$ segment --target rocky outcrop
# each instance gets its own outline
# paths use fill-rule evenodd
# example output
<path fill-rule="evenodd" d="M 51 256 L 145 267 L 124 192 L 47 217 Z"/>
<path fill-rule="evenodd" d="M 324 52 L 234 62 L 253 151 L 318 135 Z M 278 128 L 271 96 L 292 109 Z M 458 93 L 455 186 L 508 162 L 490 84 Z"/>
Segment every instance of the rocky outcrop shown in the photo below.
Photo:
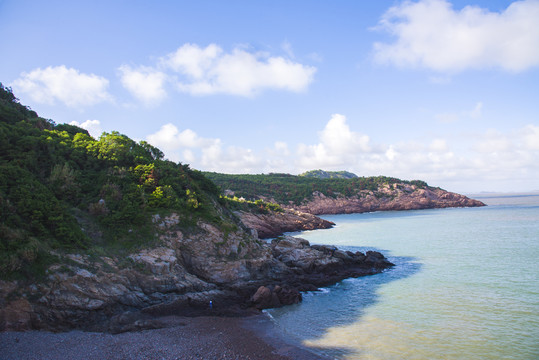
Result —
<path fill-rule="evenodd" d="M 375 274 L 393 266 L 381 253 L 369 250 L 366 254 L 359 252 L 342 251 L 334 247 L 319 245 L 310 245 L 308 241 L 304 239 L 287 236 L 272 240 L 271 245 L 273 256 L 287 266 L 288 273 L 283 276 L 278 283 L 259 287 L 254 295 L 250 298 L 250 303 L 258 309 L 270 308 L 297 303 L 301 301 L 301 291 L 315 290 L 320 287 L 335 283 L 345 278 L 356 277 Z"/>
<path fill-rule="evenodd" d="M 276 237 L 281 235 L 286 232 L 291 232 L 308 230 L 332 228 L 335 224 L 333 222 L 322 219 L 312 214 L 290 209 L 286 209 L 282 212 L 270 212 L 266 214 L 257 214 L 249 212 L 241 211 L 235 213 L 247 227 L 257 230 L 258 237 L 262 239 Z"/>
<path fill-rule="evenodd" d="M 315 215 L 357 213 L 394 210 L 410 210 L 453 207 L 469 207 L 486 206 L 481 202 L 456 193 L 448 192 L 438 188 L 419 188 L 415 185 L 405 184 L 393 184 L 380 188 L 376 191 L 361 191 L 357 195 L 349 197 L 330 197 L 318 192 L 313 193 L 312 199 L 300 205 L 281 204 L 286 209 L 282 212 L 271 212 L 264 214 L 259 214 L 241 211 L 235 213 L 242 221 L 248 227 L 256 230 L 259 238 L 273 238 L 288 232 L 330 228 L 336 224 Z M 264 199 L 273 203 L 275 199 Z"/>
<path fill-rule="evenodd" d="M 207 223 L 201 223 L 189 233 L 179 228 L 177 216 L 173 214 L 165 219 L 158 219 L 157 224 L 161 231 L 161 245 L 156 247 L 140 250 L 130 254 L 98 257 L 78 254 L 55 254 L 63 259 L 61 263 L 49 267 L 45 280 L 34 284 L 22 281 L 0 281 L 0 330 L 48 329 L 53 330 L 65 330 L 73 328 L 119 332 L 158 326 L 155 316 L 173 314 L 177 315 L 218 314 L 237 315 L 263 308 L 293 303 L 302 300 L 299 291 L 310 290 L 352 276 L 358 276 L 380 272 L 391 264 L 371 261 L 368 254 L 355 254 L 318 246 L 312 246 L 305 240 L 286 237 L 275 239 L 269 244 L 254 237 L 240 227 L 231 228 L 229 223 L 224 229 Z M 270 290 L 269 301 L 265 290 L 255 296 L 261 285 Z"/>
<path fill-rule="evenodd" d="M 296 210 L 316 215 L 327 214 L 336 214 L 357 213 L 377 211 L 400 210 L 411 210 L 437 208 L 458 207 L 470 207 L 485 206 L 485 204 L 477 200 L 471 199 L 463 195 L 446 191 L 438 188 L 419 188 L 415 185 L 403 184 L 392 184 L 391 186 L 387 185 L 375 192 L 371 191 L 363 191 L 354 196 L 348 197 L 330 197 L 318 192 L 313 194 L 312 199 L 298 206 L 291 206 Z"/>

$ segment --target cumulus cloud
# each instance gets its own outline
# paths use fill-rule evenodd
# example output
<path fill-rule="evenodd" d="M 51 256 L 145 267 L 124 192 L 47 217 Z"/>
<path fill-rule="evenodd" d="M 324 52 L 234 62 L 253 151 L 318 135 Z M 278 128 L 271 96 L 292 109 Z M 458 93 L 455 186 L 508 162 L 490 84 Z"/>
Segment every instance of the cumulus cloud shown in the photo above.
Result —
<path fill-rule="evenodd" d="M 84 129 L 88 131 L 92 137 L 97 138 L 101 135 L 103 131 L 99 120 L 87 120 L 82 123 L 78 123 L 77 121 L 73 121 L 68 124 L 73 125 L 74 125 Z"/>
<path fill-rule="evenodd" d="M 282 57 L 269 56 L 268 54 L 258 52 L 252 53 L 242 48 L 238 47 L 227 53 L 217 45 L 211 44 L 206 47 L 202 48 L 195 44 L 185 44 L 169 55 L 161 59 L 161 66 L 173 71 L 180 76 L 177 86 L 179 90 L 195 95 L 207 95 L 219 93 L 246 96 L 252 96 L 265 89 L 278 89 L 296 92 L 304 91 L 312 81 L 317 68 L 298 63 Z"/>
<path fill-rule="evenodd" d="M 223 171 L 229 173 L 248 172 L 246 173 L 254 172 L 262 166 L 261 159 L 250 149 L 235 146 L 223 147 L 221 141 L 213 143 L 209 148 L 202 149 L 202 166 L 207 169 L 213 171 Z"/>
<path fill-rule="evenodd" d="M 319 168 L 339 166 L 348 163 L 350 159 L 362 153 L 367 153 L 371 151 L 370 141 L 368 136 L 350 130 L 345 116 L 338 114 L 334 114 L 328 122 L 323 130 L 319 133 L 319 144 L 311 145 L 300 144 L 298 147 L 299 163 L 302 168 Z"/>
<path fill-rule="evenodd" d="M 349 170 L 361 176 L 384 175 L 398 177 L 404 179 L 422 179 L 433 185 L 445 187 L 453 191 L 507 190 L 511 191 L 538 189 L 539 167 L 539 126 L 531 124 L 519 129 L 502 132 L 493 129 L 480 133 L 441 134 L 433 138 L 405 139 L 399 142 L 390 144 L 374 143 L 365 135 L 351 129 L 343 115 L 333 115 L 319 135 L 319 142 L 313 145 L 299 144 L 296 152 L 288 160 L 295 158 L 296 172 L 320 168 L 328 170 Z M 482 107 L 481 103 L 477 103 L 472 112 Z"/>
<path fill-rule="evenodd" d="M 523 71 L 539 65 L 539 28 L 536 23 L 539 18 L 539 1 L 535 0 L 515 1 L 503 12 L 494 12 L 474 6 L 467 6 L 460 10 L 454 9 L 449 1 L 443 0 L 421 0 L 416 2 L 406 1 L 399 5 L 392 7 L 384 14 L 377 27 L 397 38 L 394 43 L 383 43 L 379 42 L 374 44 L 375 61 L 406 67 L 424 67 L 440 72 L 456 72 L 468 69 L 479 69 L 495 67 L 514 72 Z"/>
<path fill-rule="evenodd" d="M 417 140 L 412 138 L 389 144 L 376 143 L 366 135 L 355 130 L 343 115 L 334 114 L 318 135 L 318 141 L 313 144 L 288 144 L 279 140 L 258 151 L 239 146 L 227 146 L 221 139 L 204 137 L 189 129 L 181 130 L 172 124 L 163 125 L 157 132 L 147 137 L 148 141 L 163 150 L 169 159 L 191 164 L 194 168 L 227 173 L 257 173 L 280 172 L 297 173 L 312 169 L 347 170 L 362 176 L 384 175 L 407 179 L 422 179 L 435 186 L 440 186 L 454 191 L 507 190 L 530 190 L 535 186 L 539 189 L 539 166 L 539 126 L 530 124 L 521 128 L 503 132 L 492 129 L 488 131 L 452 134 L 445 133 L 426 138 L 421 135 Z"/>
<path fill-rule="evenodd" d="M 122 65 L 119 69 L 122 85 L 136 98 L 140 100 L 147 105 L 157 104 L 166 97 L 167 94 L 164 88 L 164 85 L 167 78 L 166 74 L 149 67 L 143 67 L 133 68 L 127 65 Z"/>
<path fill-rule="evenodd" d="M 234 146 L 225 147 L 220 139 L 216 138 L 205 138 L 200 136 L 192 130 L 186 129 L 181 131 L 173 124 L 169 123 L 162 126 L 156 133 L 148 135 L 146 138 L 148 142 L 164 151 L 167 157 L 173 161 L 186 162 L 190 163 L 196 167 L 211 171 L 218 171 L 230 173 L 255 171 L 261 167 L 260 158 L 250 149 Z"/>
<path fill-rule="evenodd" d="M 86 74 L 82 73 L 78 70 L 61 65 L 54 67 L 50 66 L 44 69 L 38 68 L 27 73 L 23 72 L 20 77 L 13 82 L 12 86 L 16 92 L 29 95 L 32 100 L 39 103 L 52 104 L 59 101 L 70 107 L 80 107 L 93 105 L 101 102 L 110 100 L 111 97 L 107 90 L 109 82 L 106 78 L 98 76 L 94 74 Z"/>
<path fill-rule="evenodd" d="M 169 123 L 164 125 L 155 133 L 147 136 L 147 141 L 165 151 L 173 151 L 184 148 L 200 148 L 207 147 L 219 141 L 215 139 L 203 138 L 199 136 L 192 130 L 188 129 L 181 131 L 173 124 Z"/>

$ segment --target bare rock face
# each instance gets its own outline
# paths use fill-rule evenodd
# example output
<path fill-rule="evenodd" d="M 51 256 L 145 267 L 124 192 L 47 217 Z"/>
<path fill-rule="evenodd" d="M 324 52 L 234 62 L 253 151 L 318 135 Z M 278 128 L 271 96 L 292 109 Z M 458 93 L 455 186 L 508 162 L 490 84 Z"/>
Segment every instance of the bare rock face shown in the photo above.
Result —
<path fill-rule="evenodd" d="M 485 206 L 485 204 L 477 200 L 469 198 L 463 195 L 446 191 L 438 188 L 427 188 L 423 189 L 419 188 L 414 185 L 404 184 L 394 184 L 391 186 L 387 185 L 376 193 L 369 191 L 363 191 L 356 196 L 350 197 L 342 197 L 332 198 L 320 193 L 313 194 L 313 199 L 299 206 L 293 206 L 294 209 L 305 212 L 317 215 L 326 214 L 334 214 L 357 213 L 377 211 L 398 210 L 409 210 L 454 207 L 470 207 Z"/>
<path fill-rule="evenodd" d="M 247 227 L 257 230 L 259 238 L 270 238 L 279 236 L 286 232 L 320 229 L 325 229 L 330 228 L 335 225 L 333 222 L 322 219 L 312 214 L 286 208 L 284 212 L 273 212 L 266 214 L 257 214 L 240 211 L 236 213 Z"/>

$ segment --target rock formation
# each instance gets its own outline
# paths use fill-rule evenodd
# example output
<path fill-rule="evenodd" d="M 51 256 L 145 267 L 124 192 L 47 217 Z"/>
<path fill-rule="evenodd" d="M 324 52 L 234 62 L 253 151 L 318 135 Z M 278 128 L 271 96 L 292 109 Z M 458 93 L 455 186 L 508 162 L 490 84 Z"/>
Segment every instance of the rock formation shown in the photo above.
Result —
<path fill-rule="evenodd" d="M 312 199 L 299 205 L 281 205 L 286 209 L 282 212 L 270 212 L 266 214 L 258 214 L 242 211 L 235 212 L 245 225 L 257 231 L 260 238 L 270 238 L 278 236 L 286 232 L 291 232 L 318 229 L 324 229 L 332 227 L 334 223 L 320 218 L 315 215 L 359 213 L 377 211 L 400 210 L 410 210 L 455 207 L 467 207 L 486 206 L 481 202 L 456 193 L 448 192 L 444 190 L 430 187 L 423 189 L 414 185 L 404 184 L 395 184 L 391 186 L 387 185 L 376 192 L 370 191 L 364 191 L 355 196 L 347 197 L 329 197 L 319 192 L 313 193 Z M 269 201 L 275 201 L 272 199 L 265 199 Z"/>
<path fill-rule="evenodd" d="M 159 326 L 156 316 L 169 314 L 184 315 L 209 314 L 242 314 L 251 310 L 284 305 L 301 301 L 300 291 L 312 290 L 348 277 L 377 273 L 392 265 L 380 255 L 344 252 L 321 246 L 310 246 L 306 240 L 289 237 L 278 238 L 269 243 L 257 239 L 243 229 L 221 229 L 207 223 L 199 223 L 191 233 L 179 229 L 177 216 L 173 214 L 157 224 L 162 228 L 161 244 L 157 247 L 140 250 L 125 256 L 93 256 L 74 254 L 56 254 L 64 260 L 48 269 L 46 279 L 38 283 L 23 281 L 0 281 L 0 330 L 48 329 L 61 331 L 73 328 L 118 332 Z"/>
<path fill-rule="evenodd" d="M 450 192 L 437 188 L 419 188 L 414 185 L 404 184 L 394 184 L 391 186 L 387 185 L 376 192 L 370 191 L 363 191 L 352 197 L 328 197 L 321 193 L 314 193 L 312 199 L 300 205 L 291 206 L 293 209 L 308 213 L 317 215 L 326 214 L 338 214 L 357 213 L 377 211 L 398 210 L 410 210 L 455 207 L 467 207 L 486 206 L 481 201 L 475 200 L 459 194 Z"/>
<path fill-rule="evenodd" d="M 299 231 L 330 228 L 335 225 L 333 222 L 322 219 L 314 215 L 307 213 L 291 209 L 286 209 L 282 212 L 270 212 L 266 214 L 256 214 L 251 212 L 239 211 L 235 213 L 247 227 L 257 230 L 258 237 L 262 239 L 276 237 L 286 232 L 290 232 Z"/>

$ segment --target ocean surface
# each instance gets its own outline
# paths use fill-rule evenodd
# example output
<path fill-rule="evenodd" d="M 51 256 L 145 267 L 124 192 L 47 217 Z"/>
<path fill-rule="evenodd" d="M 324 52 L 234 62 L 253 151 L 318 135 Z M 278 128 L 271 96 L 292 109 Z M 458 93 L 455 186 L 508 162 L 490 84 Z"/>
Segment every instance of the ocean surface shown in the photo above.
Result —
<path fill-rule="evenodd" d="M 471 195 L 489 205 L 485 207 L 382 212 L 328 216 L 323 217 L 336 223 L 334 228 L 292 234 L 305 238 L 313 244 L 329 244 L 354 251 L 380 250 L 397 266 L 378 275 L 345 280 L 320 292 L 306 293 L 302 304 L 266 311 L 280 333 L 321 354 L 340 359 L 539 359 L 539 194 L 522 195 Z"/>

